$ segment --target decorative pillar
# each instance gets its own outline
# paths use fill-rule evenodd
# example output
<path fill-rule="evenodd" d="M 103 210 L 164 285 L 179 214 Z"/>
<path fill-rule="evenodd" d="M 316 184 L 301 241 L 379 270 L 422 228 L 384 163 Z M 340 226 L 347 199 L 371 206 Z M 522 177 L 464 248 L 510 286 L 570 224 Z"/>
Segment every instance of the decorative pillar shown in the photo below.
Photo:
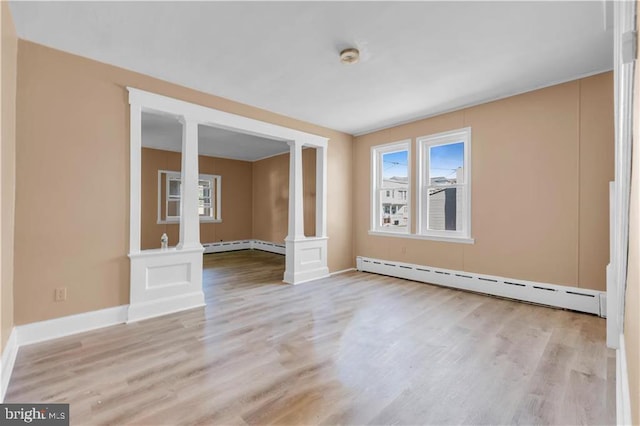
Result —
<path fill-rule="evenodd" d="M 289 142 L 290 148 L 289 193 L 289 207 L 288 234 L 285 241 L 297 241 L 305 238 L 304 233 L 303 196 L 303 181 L 302 158 L 302 142 L 298 140 Z"/>
<path fill-rule="evenodd" d="M 199 194 L 198 186 L 199 182 L 198 153 L 198 122 L 192 120 L 186 117 L 181 119 L 183 130 L 182 146 L 181 189 L 180 220 L 179 228 L 180 232 L 178 249 L 202 248 L 200 241 L 200 230 L 198 206 Z"/>
<path fill-rule="evenodd" d="M 317 147 L 316 150 L 316 237 L 325 238 L 327 237 L 327 228 L 326 224 L 327 208 L 327 169 L 327 151 L 326 147 Z"/>
<path fill-rule="evenodd" d="M 302 151 L 303 143 L 297 139 L 290 143 L 289 216 L 289 223 L 288 235 L 285 240 L 286 252 L 284 282 L 292 284 L 299 284 L 328 276 L 327 257 L 326 216 L 326 146 L 310 145 L 317 148 L 316 211 L 317 216 L 316 223 L 316 237 L 305 237 L 304 232 L 303 199 L 303 174 Z"/>
<path fill-rule="evenodd" d="M 141 172 L 142 158 L 141 154 L 142 142 L 142 107 L 138 104 L 131 104 L 130 107 L 130 232 L 129 253 L 136 253 L 140 252 L 141 230 Z"/>

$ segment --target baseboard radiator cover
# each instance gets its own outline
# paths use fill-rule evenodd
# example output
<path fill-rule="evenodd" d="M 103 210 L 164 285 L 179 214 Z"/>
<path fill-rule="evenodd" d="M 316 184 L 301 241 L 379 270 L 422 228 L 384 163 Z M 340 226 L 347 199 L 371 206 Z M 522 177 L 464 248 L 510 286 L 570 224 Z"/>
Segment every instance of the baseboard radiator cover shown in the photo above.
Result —
<path fill-rule="evenodd" d="M 285 255 L 285 245 L 259 240 L 237 240 L 235 241 L 229 241 L 209 243 L 203 243 L 204 250 L 204 254 L 253 249 Z"/>
<path fill-rule="evenodd" d="M 259 240 L 252 240 L 251 249 L 259 250 L 285 255 L 286 253 L 286 248 L 284 244 L 280 244 Z"/>
<path fill-rule="evenodd" d="M 393 261 L 384 260 L 358 256 L 356 260 L 357 270 L 443 286 L 517 300 L 598 315 L 604 317 L 601 300 L 605 296 L 604 292 L 573 287 L 486 275 Z"/>

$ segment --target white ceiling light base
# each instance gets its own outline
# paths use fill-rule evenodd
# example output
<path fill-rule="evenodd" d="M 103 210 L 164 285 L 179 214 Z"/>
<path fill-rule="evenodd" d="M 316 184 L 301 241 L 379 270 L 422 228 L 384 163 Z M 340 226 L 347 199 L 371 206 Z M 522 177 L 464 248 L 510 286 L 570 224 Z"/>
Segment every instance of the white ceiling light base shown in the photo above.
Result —
<path fill-rule="evenodd" d="M 340 54 L 340 61 L 344 64 L 354 64 L 358 62 L 359 60 L 360 54 L 357 48 L 348 48 L 343 50 L 342 50 Z"/>

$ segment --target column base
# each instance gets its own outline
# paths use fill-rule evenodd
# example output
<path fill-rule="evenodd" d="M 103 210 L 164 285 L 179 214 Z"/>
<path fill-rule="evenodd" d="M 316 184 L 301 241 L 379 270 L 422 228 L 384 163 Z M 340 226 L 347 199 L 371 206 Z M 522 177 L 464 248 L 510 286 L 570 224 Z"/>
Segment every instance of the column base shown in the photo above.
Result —
<path fill-rule="evenodd" d="M 286 248 L 286 266 L 283 281 L 290 284 L 298 284 L 323 278 L 330 276 L 327 264 L 327 237 L 317 237 L 319 238 L 289 239 L 285 240 Z"/>

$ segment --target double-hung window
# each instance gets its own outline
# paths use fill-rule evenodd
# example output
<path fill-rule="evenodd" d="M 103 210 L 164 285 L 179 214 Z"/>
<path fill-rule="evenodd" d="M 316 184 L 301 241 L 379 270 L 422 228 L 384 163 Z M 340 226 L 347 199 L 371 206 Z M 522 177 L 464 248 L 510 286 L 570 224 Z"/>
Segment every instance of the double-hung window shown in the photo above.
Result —
<path fill-rule="evenodd" d="M 410 140 L 372 147 L 372 187 L 371 230 L 376 231 L 398 233 L 408 233 L 410 216 L 410 180 Z"/>
<path fill-rule="evenodd" d="M 419 153 L 418 163 L 419 169 L 419 183 L 420 191 L 418 199 L 418 233 L 425 236 L 471 240 L 471 213 L 470 168 L 471 128 L 464 128 L 458 130 L 417 138 Z"/>
<path fill-rule="evenodd" d="M 178 222 L 180 218 L 180 208 L 182 191 L 181 182 L 181 176 L 180 172 L 167 171 L 159 171 L 158 180 L 158 222 Z M 221 177 L 217 175 L 200 174 L 199 177 L 198 187 L 199 191 L 198 208 L 201 222 L 221 222 Z"/>

